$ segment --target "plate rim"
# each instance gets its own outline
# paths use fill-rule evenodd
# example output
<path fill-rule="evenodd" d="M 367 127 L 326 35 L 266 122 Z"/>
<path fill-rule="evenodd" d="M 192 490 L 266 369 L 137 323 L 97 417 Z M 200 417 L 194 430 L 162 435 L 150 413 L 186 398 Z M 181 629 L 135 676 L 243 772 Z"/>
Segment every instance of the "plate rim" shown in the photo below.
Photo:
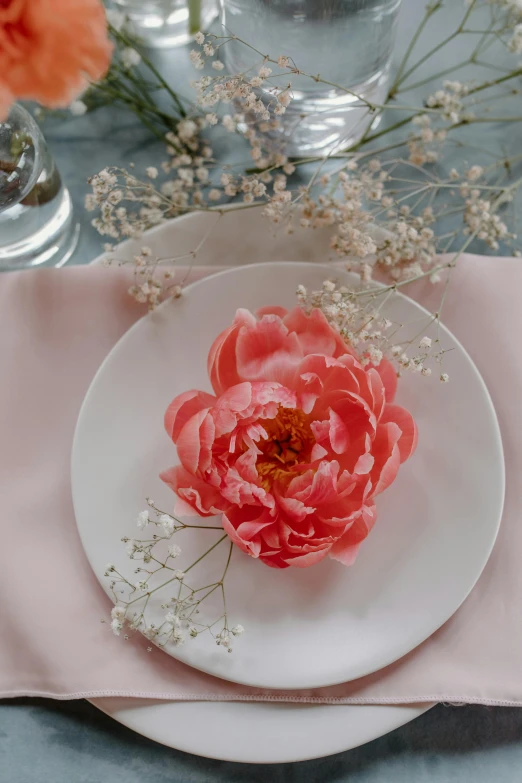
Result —
<path fill-rule="evenodd" d="M 118 702 L 118 698 L 105 697 L 87 699 L 92 705 L 114 720 L 141 735 L 164 746 L 205 758 L 223 761 L 258 765 L 265 764 L 293 763 L 317 759 L 354 749 L 373 741 L 409 723 L 436 706 L 436 702 L 401 704 L 369 704 L 365 705 L 347 704 L 292 704 L 276 702 L 204 701 L 194 701 L 162 702 L 154 700 L 155 704 L 130 705 L 122 709 L 111 709 L 111 705 Z M 217 711 L 220 721 L 229 720 L 230 711 L 239 713 L 237 720 L 241 720 L 241 709 L 247 705 L 259 714 L 259 707 L 265 710 L 264 718 L 284 708 L 294 708 L 293 718 L 305 711 L 316 708 L 320 729 L 314 736 L 314 749 L 310 749 L 310 735 L 300 734 L 299 741 L 302 750 L 295 749 L 286 755 L 274 754 L 270 744 L 265 742 L 262 733 L 256 741 L 260 747 L 255 751 L 242 749 L 238 752 L 216 752 L 206 734 L 192 731 L 190 726 L 185 726 L 179 715 L 187 707 L 196 711 Z M 362 732 L 364 736 L 353 742 L 346 738 L 340 738 L 326 749 L 320 749 L 328 735 L 328 727 L 333 720 L 339 729 L 339 716 L 348 731 L 358 711 L 364 710 L 364 719 L 357 715 L 358 727 L 368 723 L 369 728 Z M 153 710 L 158 706 L 164 707 L 169 714 L 169 737 L 167 742 L 155 736 L 154 726 L 149 726 L 147 719 L 143 720 L 145 714 L 154 722 Z M 374 716 L 379 716 L 375 728 L 375 721 L 368 722 Z M 257 723 L 265 723 L 256 716 Z M 266 757 L 272 751 L 272 756 Z"/>

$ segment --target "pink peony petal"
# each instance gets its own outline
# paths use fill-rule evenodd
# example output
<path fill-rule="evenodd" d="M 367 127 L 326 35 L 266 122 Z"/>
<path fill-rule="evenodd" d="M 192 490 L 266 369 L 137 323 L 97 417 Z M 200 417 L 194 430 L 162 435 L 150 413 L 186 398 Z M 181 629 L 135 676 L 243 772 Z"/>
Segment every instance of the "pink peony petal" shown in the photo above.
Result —
<path fill-rule="evenodd" d="M 247 309 L 239 309 L 231 327 L 223 331 L 216 339 L 210 349 L 207 363 L 209 376 L 215 393 L 220 394 L 230 387 L 237 384 L 242 380 L 237 373 L 236 348 L 237 340 L 241 329 L 253 328 L 257 323 L 255 317 Z"/>
<path fill-rule="evenodd" d="M 309 372 L 300 374 L 297 380 L 296 386 L 297 396 L 297 406 L 307 414 L 311 413 L 318 398 L 323 393 L 323 383 L 317 374 Z"/>
<path fill-rule="evenodd" d="M 360 543 L 354 544 L 344 543 L 342 536 L 331 548 L 329 552 L 329 556 L 330 558 L 339 562 L 346 566 L 350 566 L 354 564 L 360 547 Z M 346 534 L 346 535 L 348 539 L 348 534 Z"/>
<path fill-rule="evenodd" d="M 161 473 L 160 477 L 178 496 L 179 501 L 175 511 L 180 515 L 190 515 L 213 516 L 222 512 L 228 505 L 219 491 L 209 485 L 204 481 L 188 472 L 183 466 L 175 466 Z"/>
<path fill-rule="evenodd" d="M 344 420 L 334 409 L 330 409 L 329 433 L 330 441 L 333 451 L 337 454 L 341 454 L 346 451 L 350 442 L 350 438 L 349 429 Z"/>
<path fill-rule="evenodd" d="M 417 426 L 411 414 L 405 409 L 399 406 L 391 404 L 387 404 L 384 409 L 380 422 L 382 423 L 393 422 L 398 425 L 402 433 L 398 443 L 400 454 L 401 463 L 407 460 L 412 454 L 416 448 L 418 437 Z"/>
<path fill-rule="evenodd" d="M 256 558 L 258 557 L 261 547 L 259 541 L 245 541 L 237 534 L 236 530 L 230 522 L 227 515 L 223 513 L 222 522 L 224 530 L 232 541 L 234 543 L 244 552 Z"/>
<path fill-rule="evenodd" d="M 312 482 L 309 488 L 303 492 L 299 493 L 302 496 L 297 498 L 308 505 L 316 508 L 321 504 L 330 502 L 337 497 L 336 481 L 339 470 L 339 463 L 334 460 L 330 462 L 324 461 L 320 463 L 318 468 L 313 477 Z M 294 493 L 294 497 L 298 496 Z"/>
<path fill-rule="evenodd" d="M 205 419 L 210 418 L 209 409 L 203 409 L 190 418 L 183 427 L 178 437 L 177 444 L 178 456 L 183 466 L 192 474 L 196 474 L 200 466 L 201 453 L 202 449 L 207 450 L 211 447 L 213 440 L 214 424 L 210 425 L 209 423 L 202 429 Z"/>
<path fill-rule="evenodd" d="M 376 511 L 375 506 L 364 507 L 359 517 L 349 528 L 332 546 L 329 552 L 329 557 L 348 566 L 353 565 L 357 555 L 361 542 L 365 539 L 375 523 L 376 517 Z"/>
<path fill-rule="evenodd" d="M 224 498 L 232 505 L 241 508 L 245 505 L 254 506 L 258 507 L 263 505 L 271 509 L 274 505 L 274 501 L 273 496 L 257 483 L 250 482 L 243 478 L 235 467 L 230 467 L 224 476 L 221 488 L 221 492 Z"/>
<path fill-rule="evenodd" d="M 368 452 L 366 452 L 359 457 L 355 466 L 353 472 L 357 474 L 362 475 L 366 474 L 370 472 L 374 464 L 374 459 L 373 455 Z"/>
<path fill-rule="evenodd" d="M 315 507 L 307 506 L 299 500 L 295 498 L 287 497 L 278 494 L 276 497 L 278 507 L 282 510 L 289 519 L 299 524 L 303 522 L 309 514 L 315 513 Z"/>
<path fill-rule="evenodd" d="M 390 361 L 384 358 L 381 361 L 379 365 L 375 367 L 380 376 L 384 386 L 386 397 L 386 402 L 391 403 L 395 397 L 397 388 L 398 380 L 396 371 Z M 373 365 L 369 365 L 370 368 Z"/>
<path fill-rule="evenodd" d="M 253 381 L 275 381 L 291 388 L 295 382 L 296 374 L 295 370 L 303 355 L 300 345 L 295 334 L 289 332 L 279 317 L 267 315 L 252 328 L 241 330 L 238 336 L 236 347 L 237 372 L 241 379 Z"/>
<path fill-rule="evenodd" d="M 240 524 L 237 529 L 237 535 L 244 541 L 251 541 L 263 529 L 273 524 L 273 520 L 268 518 L 258 518 L 257 520 L 245 521 Z"/>
<path fill-rule="evenodd" d="M 383 491 L 395 480 L 400 464 L 400 454 L 398 443 L 402 433 L 398 425 L 393 422 L 389 422 L 384 424 L 379 424 L 373 446 L 373 453 L 375 458 L 375 462 L 371 474 L 371 479 L 373 487 L 372 494 L 376 495 Z"/>
<path fill-rule="evenodd" d="M 259 319 L 266 315 L 274 315 L 282 319 L 287 315 L 288 311 L 286 308 L 279 306 L 264 306 L 266 307 L 259 308 L 256 312 L 256 317 Z"/>
<path fill-rule="evenodd" d="M 212 415 L 216 426 L 216 432 L 217 438 L 234 430 L 238 422 L 238 414 L 248 409 L 252 401 L 252 387 L 250 383 L 245 382 L 236 385 L 226 390 L 218 400 L 212 411 Z"/>
<path fill-rule="evenodd" d="M 305 568 L 316 564 L 325 558 L 329 551 L 330 550 L 326 547 L 321 550 L 293 557 L 283 557 L 287 565 L 300 568 Z"/>
<path fill-rule="evenodd" d="M 329 453 L 326 449 L 317 442 L 313 447 L 311 453 L 311 458 L 312 462 L 323 459 Z"/>
<path fill-rule="evenodd" d="M 310 354 L 324 354 L 330 356 L 335 356 L 346 351 L 346 346 L 339 334 L 331 327 L 322 311 L 318 309 L 313 309 L 310 314 L 306 314 L 300 306 L 296 306 L 293 310 L 286 315 L 283 321 L 288 330 L 296 334 L 303 356 Z"/>
<path fill-rule="evenodd" d="M 205 392 L 196 390 L 191 390 L 177 396 L 168 407 L 164 419 L 165 429 L 175 444 L 183 426 L 194 414 L 203 409 L 211 406 L 217 401 L 216 397 Z"/>

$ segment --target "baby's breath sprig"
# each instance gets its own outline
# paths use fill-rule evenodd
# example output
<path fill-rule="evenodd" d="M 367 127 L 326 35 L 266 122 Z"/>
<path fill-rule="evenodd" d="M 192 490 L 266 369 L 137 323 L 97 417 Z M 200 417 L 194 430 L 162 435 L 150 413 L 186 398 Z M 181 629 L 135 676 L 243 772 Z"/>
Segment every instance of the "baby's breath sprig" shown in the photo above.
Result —
<path fill-rule="evenodd" d="M 447 382 L 450 376 L 442 370 L 442 362 L 446 351 L 443 347 L 439 335 L 433 338 L 422 334 L 434 323 L 439 321 L 438 313 L 431 316 L 416 335 L 405 337 L 402 324 L 388 318 L 383 311 L 387 302 L 396 292 L 398 285 L 385 288 L 377 284 L 348 286 L 339 284 L 335 279 L 326 279 L 319 290 L 308 291 L 302 284 L 296 290 L 298 302 L 307 313 L 316 308 L 321 310 L 330 324 L 340 335 L 346 343 L 349 350 L 355 352 L 361 364 L 379 366 L 384 357 L 395 367 L 398 377 L 407 371 L 414 372 L 426 377 L 431 376 L 435 368 L 441 382 Z M 446 263 L 445 268 L 449 269 L 450 265 Z"/>
<path fill-rule="evenodd" d="M 140 238 L 146 229 L 189 211 L 213 211 L 217 220 L 191 252 L 170 259 L 156 258 L 145 243 L 133 259 L 134 280 L 129 293 L 152 309 L 166 296 L 180 296 L 186 276 L 178 278 L 171 263 L 186 260 L 189 269 L 223 213 L 224 201 L 234 199 L 227 207 L 236 210 L 260 206 L 275 231 L 293 232 L 321 229 L 330 236 L 322 257 L 343 262 L 361 281 L 360 291 L 322 291 L 320 306 L 331 314 L 342 303 L 342 325 L 348 341 L 364 361 L 376 362 L 381 353 L 393 358 L 398 372 L 414 369 L 427 376 L 434 368 L 444 382 L 448 376 L 439 369 L 445 352 L 435 337 L 429 350 L 413 343 L 427 335 L 423 332 L 410 343 L 398 338 L 393 328 L 380 336 L 375 325 L 386 298 L 398 288 L 425 277 L 441 286 L 441 306 L 427 320 L 439 322 L 451 271 L 462 251 L 483 247 L 494 252 L 512 247 L 515 257 L 520 255 L 507 214 L 522 181 L 514 177 L 515 168 L 522 160 L 522 155 L 502 156 L 489 165 L 479 165 L 470 159 L 455 167 L 445 166 L 445 153 L 466 148 L 465 128 L 475 123 L 522 122 L 517 113 L 502 117 L 494 109 L 496 99 L 518 100 L 521 65 L 510 60 L 522 51 L 522 7 L 519 0 L 468 0 L 455 29 L 416 60 L 416 44 L 444 3 L 429 3 L 424 18 L 405 53 L 384 105 L 365 103 L 369 124 L 358 142 L 327 156 L 288 160 L 283 149 L 273 143 L 292 102 L 292 77 L 327 83 L 320 76 L 303 72 L 295 61 L 283 53 L 265 53 L 230 32 L 220 35 L 198 33 L 190 57 L 196 71 L 205 71 L 194 83 L 196 102 L 178 117 L 174 128 L 162 131 L 168 157 L 159 167 L 149 166 L 141 179 L 132 171 L 110 167 L 91 178 L 92 192 L 86 198 L 86 209 L 99 212 L 92 222 L 99 232 L 111 241 L 106 247 L 108 263 L 127 263 L 112 244 L 127 238 Z M 218 164 L 207 138 L 212 134 L 240 130 L 248 141 L 254 168 Z M 438 52 L 455 39 L 473 42 L 463 62 L 418 80 L 414 74 Z M 252 54 L 252 65 L 240 73 L 227 73 L 222 57 L 226 46 L 246 46 Z M 491 76 L 459 82 L 460 69 L 477 65 Z M 133 80 L 136 55 L 118 53 L 120 66 Z M 426 94 L 420 105 L 407 101 L 409 92 L 426 84 Z M 504 67 L 495 62 L 493 51 L 505 57 Z M 449 264 L 440 260 L 440 253 L 454 257 Z M 382 127 L 375 131 L 375 117 L 383 117 Z M 374 276 L 385 282 L 384 288 L 373 285 Z M 387 123 L 389 109 L 399 113 Z M 386 135 L 393 134 L 391 143 L 381 144 Z M 120 47 L 130 42 L 119 37 Z"/>
<path fill-rule="evenodd" d="M 239 623 L 231 626 L 226 606 L 225 580 L 231 561 L 233 544 L 220 526 L 200 524 L 188 524 L 158 508 L 152 499 L 147 499 L 148 508 L 137 515 L 137 528 L 151 531 L 148 538 L 122 538 L 129 560 L 140 563 L 133 572 L 139 578 L 135 582 L 113 564 L 106 565 L 105 575 L 110 581 L 110 590 L 115 604 L 111 612 L 111 629 L 118 637 L 123 632 L 125 640 L 130 632 L 139 631 L 161 648 L 181 646 L 188 638 L 195 638 L 207 632 L 219 646 L 232 653 L 234 639 L 242 635 L 244 628 Z M 183 570 L 176 566 L 183 552 L 176 540 L 182 532 L 188 530 L 221 532 L 217 539 Z M 228 542 L 221 577 L 215 581 L 196 587 L 192 585 L 189 572 L 224 542 Z M 201 615 L 203 604 L 215 593 L 222 599 L 222 612 L 208 623 Z M 161 620 L 156 620 L 159 610 L 162 614 Z M 149 615 L 153 609 L 154 618 L 151 622 Z"/>

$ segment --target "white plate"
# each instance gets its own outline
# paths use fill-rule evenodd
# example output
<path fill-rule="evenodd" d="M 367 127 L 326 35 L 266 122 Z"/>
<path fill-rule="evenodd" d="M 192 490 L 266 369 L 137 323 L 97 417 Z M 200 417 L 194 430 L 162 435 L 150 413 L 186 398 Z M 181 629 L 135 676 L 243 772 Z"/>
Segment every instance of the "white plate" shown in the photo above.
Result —
<path fill-rule="evenodd" d="M 312 568 L 274 571 L 235 550 L 227 579 L 228 609 L 233 622 L 243 622 L 248 630 L 230 657 L 201 637 L 174 651 L 176 657 L 211 674 L 245 684 L 269 688 L 319 687 L 354 679 L 388 665 L 422 642 L 453 614 L 474 585 L 487 560 L 496 537 L 504 495 L 503 460 L 499 429 L 489 395 L 472 361 L 452 335 L 443 329 L 442 336 L 451 382 L 445 385 L 410 374 L 402 381 L 398 400 L 412 411 L 419 425 L 419 446 L 414 457 L 403 466 L 395 484 L 378 499 L 378 521 L 351 569 L 327 560 Z M 80 535 L 94 571 L 106 589 L 105 562 L 123 562 L 121 537 L 135 535 L 135 519 L 146 495 L 152 495 L 162 508 L 172 508 L 173 497 L 156 476 L 175 461 L 175 449 L 162 431 L 162 414 L 173 396 L 190 388 L 210 389 L 206 373 L 206 356 L 214 336 L 231 321 L 237 306 L 253 309 L 270 303 L 292 306 L 297 283 L 316 288 L 326 276 L 324 265 L 280 263 L 241 267 L 194 284 L 180 301 L 171 302 L 135 325 L 112 350 L 92 384 L 80 414 L 75 437 L 72 468 L 73 497 Z M 398 295 L 389 301 L 388 314 L 417 332 L 426 315 L 416 303 Z M 217 535 L 197 532 L 185 548 L 201 548 L 201 536 Z M 216 550 L 208 568 L 218 568 L 224 555 Z"/>
<path fill-rule="evenodd" d="M 129 728 L 162 744 L 190 753 L 228 761 L 254 763 L 281 763 L 307 760 L 348 750 L 370 741 L 409 722 L 431 708 L 430 704 L 419 705 L 385 706 L 296 704 L 240 702 L 168 702 L 115 698 L 91 700 L 95 706 Z"/>

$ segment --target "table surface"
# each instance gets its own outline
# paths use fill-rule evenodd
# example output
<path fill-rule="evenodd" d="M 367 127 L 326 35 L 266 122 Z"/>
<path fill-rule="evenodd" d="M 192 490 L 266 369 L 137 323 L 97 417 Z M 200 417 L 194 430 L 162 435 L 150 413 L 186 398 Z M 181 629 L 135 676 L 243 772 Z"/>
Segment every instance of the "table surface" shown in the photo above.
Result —
<path fill-rule="evenodd" d="M 19 699 L 0 703 L 0 782 L 5 783 L 119 783 L 146 783 L 229 781 L 252 783 L 271 779 L 274 783 L 301 781 L 368 783 L 463 783 L 473 779 L 474 783 L 517 783 L 522 780 L 522 711 L 513 708 L 453 707 L 439 705 L 412 723 L 360 748 L 320 760 L 272 766 L 252 766 L 203 759 L 157 745 L 111 720 L 85 701 L 64 702 L 36 699 Z M 114 106 L 83 117 L 49 121 L 43 128 L 64 180 L 71 192 L 82 231 L 73 263 L 86 263 L 100 253 L 101 239 L 90 225 L 91 216 L 83 208 L 87 177 L 108 165 L 125 165 L 134 160 L 137 171 L 164 158 L 162 145 L 154 141 L 133 116 Z M 517 128 L 478 125 L 479 131 L 470 130 L 467 138 L 478 146 L 510 154 L 519 147 Z M 424 9 L 422 0 L 404 0 L 399 23 L 397 59 Z M 190 73 L 186 49 L 159 54 L 161 66 L 175 87 Z M 462 49 L 439 52 L 439 70 L 462 57 Z M 429 43 L 449 33 L 447 16 L 434 23 L 435 35 Z M 219 151 L 223 160 L 237 157 L 237 149 L 230 146 Z M 451 13 L 461 14 L 463 4 L 456 0 Z M 473 162 L 483 163 L 481 151 L 474 153 Z M 462 151 L 456 153 L 462 165 Z"/>

